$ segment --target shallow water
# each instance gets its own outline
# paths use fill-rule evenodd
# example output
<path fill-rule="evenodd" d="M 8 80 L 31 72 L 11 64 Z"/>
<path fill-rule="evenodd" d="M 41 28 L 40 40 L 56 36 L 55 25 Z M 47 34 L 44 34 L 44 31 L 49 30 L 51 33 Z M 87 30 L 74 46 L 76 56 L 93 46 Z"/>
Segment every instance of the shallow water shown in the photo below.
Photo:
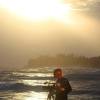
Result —
<path fill-rule="evenodd" d="M 43 68 L 27 69 L 26 69 L 18 71 L 1 71 L 0 74 L 0 100 L 46 100 L 47 96 L 47 92 L 41 88 L 44 86 L 44 82 L 48 81 L 53 80 L 52 73 L 54 69 L 54 66 L 53 68 L 47 67 Z M 100 100 L 100 69 L 95 68 L 91 68 L 75 67 L 66 67 L 68 68 L 63 68 L 64 73 L 65 77 L 67 77 L 70 82 L 71 85 L 73 89 L 72 93 L 69 94 L 69 100 Z"/>

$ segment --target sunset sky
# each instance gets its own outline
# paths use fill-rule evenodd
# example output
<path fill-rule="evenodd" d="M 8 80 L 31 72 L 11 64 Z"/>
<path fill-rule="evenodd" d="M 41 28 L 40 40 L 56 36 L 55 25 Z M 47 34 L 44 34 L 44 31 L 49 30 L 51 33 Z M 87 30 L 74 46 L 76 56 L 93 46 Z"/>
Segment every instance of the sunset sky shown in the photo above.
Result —
<path fill-rule="evenodd" d="M 67 54 L 72 53 L 76 55 L 90 56 L 100 56 L 100 12 L 99 14 L 100 8 L 100 0 L 0 0 L 0 65 L 1 67 L 14 66 L 22 66 L 26 64 L 29 59 L 40 55 L 55 55 L 59 53 L 63 53 Z"/>

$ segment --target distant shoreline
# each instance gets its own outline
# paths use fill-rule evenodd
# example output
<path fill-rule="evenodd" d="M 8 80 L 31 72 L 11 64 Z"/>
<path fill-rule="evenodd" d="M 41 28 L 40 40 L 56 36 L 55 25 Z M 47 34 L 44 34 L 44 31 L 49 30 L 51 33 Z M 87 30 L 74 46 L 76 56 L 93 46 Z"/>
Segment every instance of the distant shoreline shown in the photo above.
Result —
<path fill-rule="evenodd" d="M 90 58 L 83 56 L 76 56 L 72 55 L 58 54 L 58 55 L 53 57 L 49 56 L 40 56 L 36 58 L 31 59 L 29 60 L 27 65 L 29 68 L 40 67 L 48 66 L 53 67 L 51 66 L 65 67 L 70 66 L 68 67 L 73 67 L 77 66 L 82 67 L 87 67 L 100 68 L 100 56 L 96 57 L 90 57 Z"/>

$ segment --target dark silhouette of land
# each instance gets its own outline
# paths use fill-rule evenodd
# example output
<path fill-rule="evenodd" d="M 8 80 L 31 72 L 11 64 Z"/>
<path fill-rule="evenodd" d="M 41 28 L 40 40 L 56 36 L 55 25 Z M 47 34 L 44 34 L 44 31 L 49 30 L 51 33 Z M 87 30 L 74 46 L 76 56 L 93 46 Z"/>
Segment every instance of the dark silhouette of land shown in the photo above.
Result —
<path fill-rule="evenodd" d="M 71 66 L 81 66 L 86 67 L 84 66 L 89 67 L 100 67 L 100 56 L 96 57 L 92 57 L 78 56 L 74 56 L 73 54 L 67 55 L 63 54 L 59 54 L 55 56 L 40 56 L 36 58 L 30 59 L 28 62 L 28 66 L 32 68 L 32 67 L 36 67 L 39 66 L 37 67 L 48 66 L 60 66 L 64 67 Z"/>

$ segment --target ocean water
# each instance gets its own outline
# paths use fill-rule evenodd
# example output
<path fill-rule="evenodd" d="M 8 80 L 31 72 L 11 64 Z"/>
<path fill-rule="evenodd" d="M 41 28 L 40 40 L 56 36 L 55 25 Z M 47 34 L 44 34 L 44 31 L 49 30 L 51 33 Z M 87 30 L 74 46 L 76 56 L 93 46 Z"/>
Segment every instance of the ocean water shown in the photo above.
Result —
<path fill-rule="evenodd" d="M 54 81 L 53 76 L 53 69 L 54 71 L 55 67 L 37 67 L 39 68 L 29 69 L 23 69 L 15 71 L 0 71 L 0 100 L 47 100 L 47 96 L 48 92 L 43 89 L 42 86 L 45 86 L 44 82 L 49 82 Z M 100 100 L 100 69 L 96 68 L 77 67 L 76 67 L 66 67 L 68 68 L 63 68 L 64 74 L 65 77 L 68 78 L 69 81 L 71 85 L 73 90 L 68 96 L 69 100 Z"/>

